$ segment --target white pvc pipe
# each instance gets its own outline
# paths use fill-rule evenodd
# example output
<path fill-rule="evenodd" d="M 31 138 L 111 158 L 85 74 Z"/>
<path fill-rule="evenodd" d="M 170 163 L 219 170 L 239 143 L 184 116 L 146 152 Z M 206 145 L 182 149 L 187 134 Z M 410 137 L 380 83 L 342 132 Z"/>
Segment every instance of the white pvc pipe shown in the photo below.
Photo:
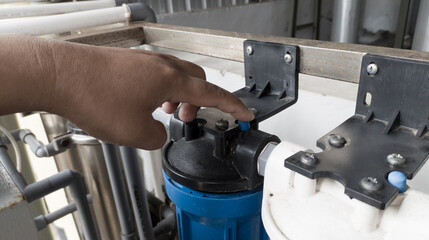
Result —
<path fill-rule="evenodd" d="M 40 2 L 44 0 L 0 0 L 0 4 L 7 3 L 23 2 Z"/>
<path fill-rule="evenodd" d="M 64 3 L 44 4 L 18 6 L 0 7 L 0 19 L 17 18 L 24 17 L 41 16 L 59 14 L 90 10 L 115 7 L 116 5 L 114 0 L 99 0 L 95 1 L 91 1 L 75 2 Z"/>
<path fill-rule="evenodd" d="M 0 22 L 0 34 L 11 33 L 15 33 L 31 35 L 43 35 L 55 33 L 67 32 L 73 30 L 86 28 L 129 21 L 130 16 L 130 12 L 127 6 L 125 5 L 120 7 L 108 8 L 96 10 L 85 11 L 65 14 L 35 18 L 18 20 L 14 21 Z"/>

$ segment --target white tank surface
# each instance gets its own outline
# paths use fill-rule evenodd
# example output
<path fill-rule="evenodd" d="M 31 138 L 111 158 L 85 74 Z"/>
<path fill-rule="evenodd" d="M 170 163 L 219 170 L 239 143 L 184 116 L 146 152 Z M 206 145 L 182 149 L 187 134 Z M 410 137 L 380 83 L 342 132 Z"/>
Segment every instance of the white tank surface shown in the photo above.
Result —
<path fill-rule="evenodd" d="M 426 227 L 429 222 L 429 194 L 410 188 L 404 193 L 399 195 L 385 210 L 380 210 L 358 200 L 352 199 L 345 195 L 343 185 L 333 180 L 327 178 L 314 180 L 307 178 L 284 167 L 284 160 L 297 152 L 306 149 L 285 141 L 277 146 L 271 154 L 266 165 L 262 214 L 264 225 L 270 238 L 277 240 L 305 240 L 309 239 L 332 240 L 341 239 L 356 240 L 360 239 L 375 240 L 401 240 L 405 239 L 422 240 L 429 240 L 429 232 Z"/>

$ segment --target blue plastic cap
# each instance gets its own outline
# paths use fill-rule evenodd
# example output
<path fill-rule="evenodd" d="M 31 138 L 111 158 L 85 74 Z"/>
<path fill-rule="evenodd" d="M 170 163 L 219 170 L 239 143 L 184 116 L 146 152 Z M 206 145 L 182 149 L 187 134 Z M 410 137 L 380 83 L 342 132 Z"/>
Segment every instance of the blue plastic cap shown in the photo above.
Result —
<path fill-rule="evenodd" d="M 406 183 L 406 179 L 407 179 L 405 174 L 399 171 L 393 171 L 389 173 L 388 178 L 388 182 L 397 188 L 398 188 L 399 192 L 400 193 L 401 193 L 405 192 L 407 188 Z"/>
<path fill-rule="evenodd" d="M 238 121 L 238 125 L 241 131 L 246 131 L 250 129 L 250 123 L 248 122 Z"/>

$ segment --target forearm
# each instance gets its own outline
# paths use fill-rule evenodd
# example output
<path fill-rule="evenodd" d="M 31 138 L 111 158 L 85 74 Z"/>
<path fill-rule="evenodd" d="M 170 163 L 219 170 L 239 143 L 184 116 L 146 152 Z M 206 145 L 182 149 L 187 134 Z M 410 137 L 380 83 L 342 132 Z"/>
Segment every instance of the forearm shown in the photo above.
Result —
<path fill-rule="evenodd" d="M 41 41 L 37 38 L 20 35 L 0 35 L 0 115 L 26 111 L 45 110 L 49 110 L 50 106 L 49 102 L 55 82 L 55 70 L 52 55 L 52 50 L 47 41 Z"/>

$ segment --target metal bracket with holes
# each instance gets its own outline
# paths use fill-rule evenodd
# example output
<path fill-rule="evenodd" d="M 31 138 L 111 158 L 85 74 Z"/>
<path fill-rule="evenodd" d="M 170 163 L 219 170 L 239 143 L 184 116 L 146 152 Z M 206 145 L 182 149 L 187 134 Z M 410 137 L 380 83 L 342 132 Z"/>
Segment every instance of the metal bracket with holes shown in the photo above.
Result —
<path fill-rule="evenodd" d="M 258 122 L 262 121 L 296 103 L 298 96 L 299 49 L 300 48 L 296 46 L 276 43 L 262 42 L 247 39 L 244 43 L 244 54 L 245 76 L 246 86 L 233 93 L 238 97 L 250 108 L 255 108 L 257 112 L 255 117 Z"/>
<path fill-rule="evenodd" d="M 405 174 L 411 180 L 429 157 L 429 64 L 422 62 L 367 54 L 363 58 L 355 115 L 318 140 L 317 145 L 325 151 L 313 154 L 300 152 L 285 160 L 285 167 L 311 178 L 331 178 L 340 182 L 345 186 L 345 194 L 380 209 L 384 209 L 398 195 L 398 189 L 387 182 L 387 175 L 393 171 L 399 171 Z"/>

